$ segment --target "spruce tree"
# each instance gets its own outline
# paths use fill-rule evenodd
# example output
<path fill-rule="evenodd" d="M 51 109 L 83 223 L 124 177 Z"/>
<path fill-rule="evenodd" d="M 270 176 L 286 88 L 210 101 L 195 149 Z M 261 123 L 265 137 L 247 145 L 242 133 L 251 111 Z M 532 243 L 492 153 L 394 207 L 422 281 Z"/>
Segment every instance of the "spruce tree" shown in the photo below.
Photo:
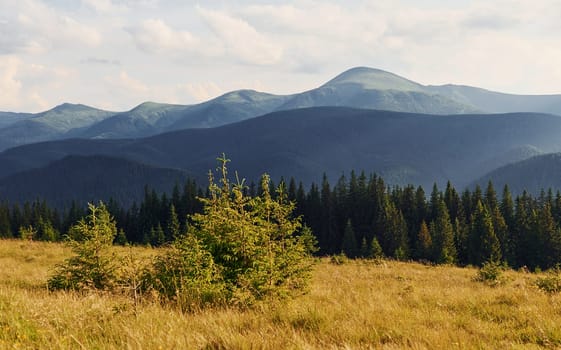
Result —
<path fill-rule="evenodd" d="M 10 238 L 13 236 L 11 224 L 10 219 L 10 214 L 8 205 L 0 205 L 0 238 Z"/>
<path fill-rule="evenodd" d="M 498 207 L 498 202 L 496 192 L 493 185 L 491 180 L 489 180 L 485 194 L 485 203 L 488 209 L 491 213 Z"/>
<path fill-rule="evenodd" d="M 166 231 L 166 240 L 168 241 L 172 241 L 178 239 L 180 234 L 180 223 L 176 212 L 175 205 L 172 203 L 169 207 L 169 211 L 168 215 Z"/>
<path fill-rule="evenodd" d="M 384 254 L 381 246 L 377 238 L 378 237 L 373 237 L 372 241 L 370 245 L 370 254 L 372 258 L 376 259 L 380 259 L 384 257 Z"/>
<path fill-rule="evenodd" d="M 432 257 L 432 240 L 430 232 L 428 227 L 424 220 L 421 223 L 416 242 L 416 252 L 415 257 L 418 259 L 423 259 L 430 260 Z"/>
<path fill-rule="evenodd" d="M 403 260 L 409 256 L 409 247 L 407 226 L 402 214 L 390 200 L 386 198 L 384 206 L 384 210 L 382 220 L 382 234 L 383 242 L 382 246 L 386 255 L 395 257 Z"/>
<path fill-rule="evenodd" d="M 538 243 L 537 248 L 540 253 L 538 256 L 538 265 L 542 268 L 550 268 L 561 262 L 561 233 L 551 214 L 550 204 L 546 202 L 539 211 L 535 218 L 534 229 Z"/>
<path fill-rule="evenodd" d="M 358 255 L 357 252 L 358 250 L 356 236 L 352 224 L 351 220 L 349 219 L 346 224 L 343 234 L 341 251 L 348 257 L 354 258 Z"/>
<path fill-rule="evenodd" d="M 436 212 L 436 217 L 430 226 L 433 246 L 434 260 L 439 263 L 454 263 L 456 260 L 456 250 L 454 240 L 454 232 L 446 206 L 443 200 L 440 200 Z"/>
<path fill-rule="evenodd" d="M 501 250 L 499 241 L 495 233 L 493 225 L 492 218 L 487 209 L 479 200 L 476 205 L 474 215 L 473 213 L 469 242 L 470 240 L 470 262 L 480 266 L 486 262 L 491 262 L 498 263 L 501 259 Z"/>
<path fill-rule="evenodd" d="M 49 289 L 110 289 L 114 286 L 116 279 L 115 271 L 116 267 L 114 257 L 109 254 L 109 248 L 112 244 L 117 233 L 116 224 L 104 204 L 100 202 L 99 207 L 88 203 L 89 215 L 70 228 L 68 244 L 72 249 L 74 255 L 58 266 L 53 276 L 48 280 Z"/>

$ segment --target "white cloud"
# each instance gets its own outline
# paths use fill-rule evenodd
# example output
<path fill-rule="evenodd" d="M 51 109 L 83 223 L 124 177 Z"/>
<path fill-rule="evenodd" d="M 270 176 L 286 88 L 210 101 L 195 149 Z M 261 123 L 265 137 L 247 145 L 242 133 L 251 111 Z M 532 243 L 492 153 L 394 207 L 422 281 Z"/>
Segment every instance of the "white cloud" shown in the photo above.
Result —
<path fill-rule="evenodd" d="M 121 3 L 115 3 L 111 0 L 82 0 L 83 4 L 93 9 L 97 12 L 101 14 L 106 14 L 113 15 L 116 13 L 123 12 L 128 10 L 128 8 L 125 4 Z"/>
<path fill-rule="evenodd" d="M 14 109 L 30 111 L 68 101 L 108 106 L 121 111 L 145 100 L 186 103 L 205 100 L 235 89 L 248 88 L 275 93 L 290 93 L 316 87 L 344 70 L 357 65 L 369 66 L 388 70 L 424 84 L 458 83 L 517 93 L 561 93 L 561 47 L 561 3 L 557 0 L 530 1 L 436 0 L 425 1 L 403 0 L 351 0 L 343 2 L 334 0 L 242 1 L 207 1 L 198 6 L 192 0 L 0 0 L 0 110 Z"/>
<path fill-rule="evenodd" d="M 0 56 L 0 92 L 0 106 L 10 109 L 19 108 L 21 103 L 20 98 L 22 84 L 17 77 L 18 70 L 21 64 L 20 60 L 14 57 L 4 57 Z"/>
<path fill-rule="evenodd" d="M 224 93 L 224 90 L 217 85 L 216 83 L 212 82 L 205 82 L 207 83 L 193 84 L 187 84 L 181 88 L 184 90 L 198 102 L 202 102 L 210 99 Z"/>
<path fill-rule="evenodd" d="M 148 86 L 141 81 L 137 79 L 131 78 L 126 71 L 121 71 L 118 76 L 114 77 L 106 77 L 105 80 L 107 82 L 115 88 L 116 88 L 120 91 L 124 91 L 128 93 L 132 92 L 132 93 L 136 94 L 145 95 L 149 90 Z"/>
<path fill-rule="evenodd" d="M 146 52 L 152 53 L 175 52 L 188 52 L 198 50 L 199 44 L 199 40 L 193 36 L 189 31 L 178 31 L 173 29 L 160 19 L 149 19 L 144 21 L 138 26 L 128 28 L 127 30 L 132 36 L 138 48 Z"/>
<path fill-rule="evenodd" d="M 247 22 L 239 18 L 234 17 L 226 13 L 197 7 L 198 11 L 201 16 L 214 32 L 221 42 L 228 54 L 246 63 L 262 65 L 269 65 L 277 63 L 282 59 L 283 51 L 282 47 L 271 38 L 258 31 Z"/>
<path fill-rule="evenodd" d="M 95 28 L 84 24 L 68 15 L 56 9 L 52 8 L 37 0 L 23 0 L 15 2 L 9 2 L 5 0 L 0 2 L 3 12 L 0 16 L 0 53 L 22 53 L 39 54 L 54 49 L 98 46 L 101 42 L 101 36 Z"/>

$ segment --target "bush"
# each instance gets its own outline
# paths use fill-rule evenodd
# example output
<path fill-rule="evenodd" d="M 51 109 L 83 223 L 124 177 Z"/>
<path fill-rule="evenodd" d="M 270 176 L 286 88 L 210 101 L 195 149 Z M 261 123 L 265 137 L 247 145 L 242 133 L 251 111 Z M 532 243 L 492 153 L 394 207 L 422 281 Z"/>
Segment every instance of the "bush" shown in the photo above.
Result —
<path fill-rule="evenodd" d="M 540 277 L 536 279 L 535 285 L 541 290 L 547 293 L 557 293 L 561 292 L 561 270 L 560 266 L 555 268 L 548 271 L 545 277 Z"/>
<path fill-rule="evenodd" d="M 503 266 L 495 262 L 485 262 L 482 266 L 478 271 L 476 276 L 475 276 L 474 280 L 486 283 L 490 285 L 499 285 L 502 281 L 502 274 L 504 270 Z"/>
<path fill-rule="evenodd" d="M 208 305 L 215 305 L 223 303 L 228 298 L 221 272 L 210 253 L 203 248 L 199 240 L 192 235 L 188 235 L 175 241 L 170 250 L 164 254 L 157 257 L 151 270 L 143 276 L 143 289 L 151 289 L 157 292 L 162 301 L 174 303 L 185 311 L 192 311 Z"/>
<path fill-rule="evenodd" d="M 115 223 L 104 204 L 100 202 L 99 207 L 88 203 L 89 214 L 70 229 L 67 239 L 67 243 L 71 248 L 75 255 L 66 260 L 63 264 L 57 266 L 55 272 L 47 282 L 49 289 L 70 289 L 74 290 L 89 289 L 112 289 L 116 279 L 115 275 L 116 265 L 114 256 L 109 255 L 108 250 L 112 243 L 117 232 Z"/>
<path fill-rule="evenodd" d="M 202 198 L 204 212 L 191 216 L 192 224 L 184 237 L 177 239 L 169 253 L 157 258 L 153 270 L 146 278 L 147 284 L 167 300 L 174 300 L 185 306 L 190 305 L 201 306 L 220 303 L 246 305 L 267 298 L 289 297 L 302 292 L 309 281 L 312 263 L 311 255 L 315 242 L 310 230 L 302 226 L 301 219 L 292 217 L 295 204 L 288 201 L 283 185 L 279 186 L 274 200 L 269 191 L 270 178 L 264 174 L 261 183 L 261 196 L 253 198 L 244 195 L 243 181 L 230 185 L 226 165 L 228 160 L 223 156 L 220 160 L 220 184 L 215 184 L 213 174 L 209 173 L 209 198 Z"/>

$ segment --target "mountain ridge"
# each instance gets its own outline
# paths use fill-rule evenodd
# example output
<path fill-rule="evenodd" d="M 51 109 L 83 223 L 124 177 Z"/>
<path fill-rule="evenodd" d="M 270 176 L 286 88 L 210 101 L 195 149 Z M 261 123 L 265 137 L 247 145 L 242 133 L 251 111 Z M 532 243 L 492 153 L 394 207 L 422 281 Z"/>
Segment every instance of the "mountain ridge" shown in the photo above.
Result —
<path fill-rule="evenodd" d="M 393 73 L 369 67 L 355 67 L 341 73 L 317 88 L 294 94 L 278 95 L 252 90 L 238 90 L 229 92 L 205 102 L 189 105 L 163 104 L 155 102 L 144 102 L 128 111 L 120 112 L 105 111 L 78 104 L 62 104 L 48 111 L 35 114 L 22 114 L 20 119 L 13 114 L 0 112 L 0 150 L 29 143 L 69 138 L 139 138 L 176 130 L 191 128 L 206 128 L 229 124 L 277 111 L 293 109 L 326 106 L 391 110 L 391 111 L 446 115 L 453 114 L 524 112 L 535 112 L 561 115 L 561 95 L 520 95 L 506 94 L 478 88 L 460 85 L 423 85 Z M 89 109 L 92 116 L 83 114 Z"/>
<path fill-rule="evenodd" d="M 181 130 L 139 139 L 101 139 L 95 140 L 75 139 L 47 142 L 13 148 L 0 153 L 0 178 L 34 168 L 41 168 L 72 154 L 81 156 L 102 155 L 126 159 L 156 167 L 186 171 L 203 181 L 208 170 L 216 167 L 215 158 L 224 152 L 233 160 L 232 167 L 249 180 L 257 180 L 261 174 L 267 172 L 276 180 L 283 176 L 292 176 L 308 184 L 325 172 L 332 182 L 342 173 L 352 170 L 374 172 L 385 178 L 388 184 L 415 184 L 429 188 L 435 181 L 442 186 L 448 179 L 461 188 L 499 166 L 537 152 L 550 152 L 561 151 L 561 118 L 553 115 L 522 113 L 487 115 L 453 115 L 445 116 L 332 107 L 310 108 L 275 112 L 264 116 L 214 128 Z"/>

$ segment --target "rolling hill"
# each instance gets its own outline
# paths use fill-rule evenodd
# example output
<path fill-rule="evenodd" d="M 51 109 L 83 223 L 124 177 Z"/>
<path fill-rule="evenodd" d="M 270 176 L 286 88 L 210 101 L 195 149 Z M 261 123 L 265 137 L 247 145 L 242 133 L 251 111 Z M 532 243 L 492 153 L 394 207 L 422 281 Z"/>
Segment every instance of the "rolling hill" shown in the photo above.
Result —
<path fill-rule="evenodd" d="M 188 175 L 185 171 L 158 168 L 123 159 L 119 159 L 107 156 L 78 156 L 72 155 L 53 162 L 42 168 L 28 170 L 0 180 L 0 198 L 5 198 L 13 202 L 30 201 L 36 199 L 46 199 L 52 205 L 58 207 L 68 206 L 73 200 L 82 205 L 100 200 L 107 200 L 111 197 L 126 206 L 131 205 L 134 201 L 140 202 L 144 194 L 144 187 L 147 183 L 158 192 L 169 192 L 173 187 L 175 183 L 183 184 Z"/>
<path fill-rule="evenodd" d="M 561 153 L 551 153 L 536 156 L 500 167 L 483 176 L 470 186 L 474 188 L 477 183 L 484 189 L 490 179 L 493 183 L 495 188 L 501 190 L 507 184 L 513 194 L 520 194 L 525 190 L 533 194 L 539 194 L 542 189 L 546 190 L 551 187 L 555 191 L 561 190 Z"/>
<path fill-rule="evenodd" d="M 195 175 L 202 182 L 208 170 L 216 167 L 216 157 L 224 151 L 233 161 L 230 167 L 249 179 L 256 179 L 266 171 L 276 180 L 281 176 L 292 176 L 308 184 L 313 181 L 319 181 L 322 173 L 326 172 L 330 180 L 334 181 L 343 173 L 353 169 L 379 173 L 391 184 L 418 184 L 429 188 L 435 180 L 442 185 L 450 179 L 459 189 L 498 167 L 531 153 L 528 149 L 549 152 L 561 151 L 561 117 L 552 115 L 522 113 L 491 115 L 462 115 L 442 116 L 333 107 L 320 107 L 277 112 L 265 116 L 215 128 L 183 130 L 140 139 L 106 140 L 62 140 L 18 147 L 0 153 L 0 177 L 13 175 L 12 180 L 17 178 L 16 173 L 34 168 L 42 168 L 69 155 L 106 155 L 163 168 L 181 169 Z M 26 179 L 28 183 L 41 180 L 40 176 Z M 108 166 L 106 171 L 111 178 L 112 167 Z M 9 181 L 4 179 L 5 188 L 9 187 Z"/>

